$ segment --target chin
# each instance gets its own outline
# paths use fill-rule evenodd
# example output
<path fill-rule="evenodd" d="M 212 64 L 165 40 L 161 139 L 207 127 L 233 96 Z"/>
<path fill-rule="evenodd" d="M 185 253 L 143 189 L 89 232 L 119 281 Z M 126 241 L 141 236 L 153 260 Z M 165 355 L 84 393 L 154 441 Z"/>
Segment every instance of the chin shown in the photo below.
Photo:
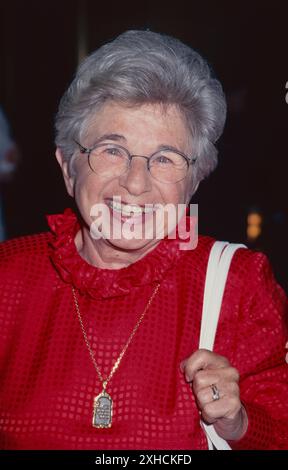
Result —
<path fill-rule="evenodd" d="M 109 238 L 111 239 L 105 239 L 106 243 L 110 245 L 112 247 L 117 250 L 128 252 L 133 252 L 145 250 L 146 253 L 147 249 L 151 249 L 161 240 L 155 239 L 148 239 L 150 240 L 144 239 L 133 239 L 133 238 L 129 240 L 125 238 L 117 239 Z"/>

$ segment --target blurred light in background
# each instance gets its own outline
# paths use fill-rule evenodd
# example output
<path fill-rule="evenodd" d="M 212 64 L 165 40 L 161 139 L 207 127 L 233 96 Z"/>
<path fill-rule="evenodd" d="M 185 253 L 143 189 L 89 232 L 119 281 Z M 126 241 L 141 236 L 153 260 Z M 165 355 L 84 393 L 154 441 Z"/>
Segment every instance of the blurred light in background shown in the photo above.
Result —
<path fill-rule="evenodd" d="M 250 242 L 254 242 L 261 235 L 262 231 L 263 221 L 263 216 L 259 213 L 261 212 L 252 211 L 248 214 L 247 219 L 247 231 L 246 229 L 247 240 Z"/>

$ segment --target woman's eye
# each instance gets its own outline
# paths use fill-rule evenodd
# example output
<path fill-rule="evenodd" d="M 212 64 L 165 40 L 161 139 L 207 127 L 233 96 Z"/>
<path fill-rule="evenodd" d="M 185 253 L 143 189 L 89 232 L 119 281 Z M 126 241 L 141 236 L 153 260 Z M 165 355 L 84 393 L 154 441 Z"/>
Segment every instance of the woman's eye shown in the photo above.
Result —
<path fill-rule="evenodd" d="M 156 157 L 154 161 L 156 162 L 154 163 L 165 164 L 171 164 L 173 163 L 171 159 L 170 159 L 164 155 L 160 155 Z"/>
<path fill-rule="evenodd" d="M 110 148 L 106 148 L 105 151 L 106 154 L 114 156 L 122 156 L 122 154 L 121 150 L 117 148 L 112 147 Z"/>
<path fill-rule="evenodd" d="M 117 155 L 119 152 L 119 150 L 114 148 L 109 148 L 105 150 L 110 154 L 115 155 Z"/>

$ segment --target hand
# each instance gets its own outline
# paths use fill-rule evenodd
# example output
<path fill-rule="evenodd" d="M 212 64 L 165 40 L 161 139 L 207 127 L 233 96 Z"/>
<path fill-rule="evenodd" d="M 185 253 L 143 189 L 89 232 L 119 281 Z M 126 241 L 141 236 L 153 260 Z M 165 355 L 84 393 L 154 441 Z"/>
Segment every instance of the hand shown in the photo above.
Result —
<path fill-rule="evenodd" d="M 238 383 L 239 381 L 239 374 L 237 370 L 231 366 L 228 360 L 224 357 L 204 349 L 199 349 L 188 358 L 181 363 L 180 367 L 185 376 L 186 381 L 192 383 L 192 387 L 203 421 L 209 424 L 213 424 L 216 431 L 219 436 L 226 440 L 238 440 L 245 434 L 248 424 L 248 419 L 245 409 L 241 403 Z M 219 399 L 213 399 L 212 383 L 216 388 L 219 393 Z"/>

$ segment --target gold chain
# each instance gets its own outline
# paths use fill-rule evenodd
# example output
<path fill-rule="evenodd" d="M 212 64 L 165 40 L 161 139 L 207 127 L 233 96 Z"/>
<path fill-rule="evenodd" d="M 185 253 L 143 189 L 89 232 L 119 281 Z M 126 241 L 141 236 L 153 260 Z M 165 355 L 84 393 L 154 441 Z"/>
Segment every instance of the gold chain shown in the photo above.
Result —
<path fill-rule="evenodd" d="M 144 310 L 133 329 L 133 330 L 123 348 L 120 353 L 109 374 L 107 378 L 104 379 L 96 362 L 94 353 L 92 349 L 86 333 L 79 307 L 78 301 L 74 287 L 72 285 L 72 291 L 76 310 L 79 321 L 84 339 L 91 358 L 96 371 L 101 382 L 104 390 L 106 389 L 108 383 L 111 379 L 118 368 L 122 359 L 134 336 L 139 327 L 143 320 L 145 315 L 158 291 L 160 284 L 158 283 L 155 288 Z"/>

